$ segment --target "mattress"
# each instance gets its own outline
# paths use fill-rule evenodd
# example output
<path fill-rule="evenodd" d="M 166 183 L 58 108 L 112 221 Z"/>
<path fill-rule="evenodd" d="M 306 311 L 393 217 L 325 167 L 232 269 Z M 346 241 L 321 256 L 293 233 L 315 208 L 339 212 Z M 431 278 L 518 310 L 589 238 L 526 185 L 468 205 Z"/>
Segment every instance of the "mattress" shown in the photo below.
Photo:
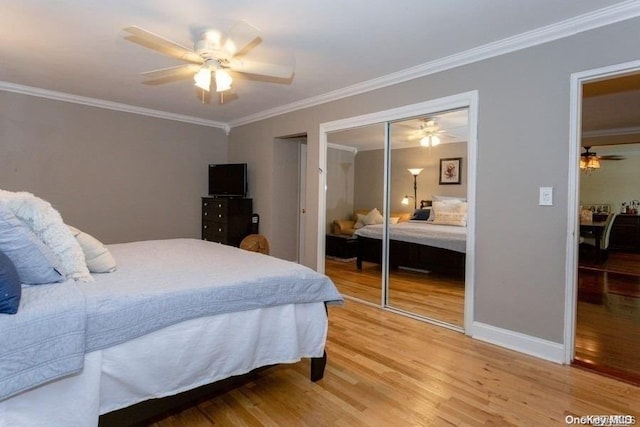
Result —
<path fill-rule="evenodd" d="M 467 228 L 465 227 L 435 224 L 425 221 L 408 221 L 389 225 L 389 239 L 391 240 L 407 242 L 440 248 L 462 253 L 466 253 L 466 244 Z M 384 226 L 382 223 L 378 225 L 369 225 L 359 229 L 354 233 L 359 236 L 375 239 L 382 239 Z"/>
<path fill-rule="evenodd" d="M 258 367 L 298 361 L 302 358 L 323 356 L 328 324 L 324 303 L 311 303 L 280 306 L 223 314 L 185 321 L 109 348 L 87 353 L 82 373 L 60 379 L 0 402 L 0 426 L 59 427 L 84 427 L 97 426 L 99 415 L 152 398 L 168 396 L 225 378 L 249 372 Z"/>

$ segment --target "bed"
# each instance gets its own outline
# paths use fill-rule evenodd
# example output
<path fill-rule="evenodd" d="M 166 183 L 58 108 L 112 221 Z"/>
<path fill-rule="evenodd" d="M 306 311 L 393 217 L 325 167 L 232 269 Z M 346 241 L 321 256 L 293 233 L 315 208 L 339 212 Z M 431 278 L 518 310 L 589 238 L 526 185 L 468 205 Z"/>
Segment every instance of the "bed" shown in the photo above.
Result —
<path fill-rule="evenodd" d="M 24 426 L 98 426 L 99 416 L 149 399 L 172 395 L 265 366 L 296 362 L 304 358 L 312 358 L 312 381 L 321 378 L 326 356 L 324 350 L 328 326 L 326 304 L 342 304 L 342 297 L 328 278 L 306 267 L 276 258 L 223 245 L 194 239 L 171 239 L 126 243 L 106 246 L 118 263 L 117 271 L 105 274 L 92 274 L 93 281 L 84 283 L 72 280 L 23 288 L 19 312 L 15 315 L 0 315 L 0 329 L 3 333 L 3 345 L 0 349 L 0 425 Z"/>
<path fill-rule="evenodd" d="M 410 220 L 410 221 L 389 225 L 389 268 L 397 268 L 401 267 L 449 274 L 464 277 L 465 272 L 466 246 L 466 238 L 467 228 L 456 225 L 438 224 L 424 220 Z M 356 231 L 357 241 L 357 257 L 356 264 L 358 269 L 362 269 L 362 262 L 382 263 L 382 248 L 383 224 L 365 226 Z"/>

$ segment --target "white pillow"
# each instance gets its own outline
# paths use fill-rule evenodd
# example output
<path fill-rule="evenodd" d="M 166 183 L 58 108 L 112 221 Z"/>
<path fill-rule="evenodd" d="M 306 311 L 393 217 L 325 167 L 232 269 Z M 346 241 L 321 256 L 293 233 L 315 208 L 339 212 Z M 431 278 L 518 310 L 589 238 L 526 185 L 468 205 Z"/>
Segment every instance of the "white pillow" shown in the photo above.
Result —
<path fill-rule="evenodd" d="M 27 192 L 12 192 L 0 190 L 0 202 L 29 227 L 44 244 L 49 247 L 59 260 L 66 278 L 72 278 L 78 281 L 87 282 L 94 281 L 86 265 L 84 254 L 80 246 L 62 220 L 60 213 L 52 207 L 50 203 Z"/>
<path fill-rule="evenodd" d="M 458 212 L 461 208 L 466 213 L 468 209 L 468 203 L 460 198 L 447 198 L 433 202 L 431 210 L 430 215 L 427 221 L 433 222 L 437 211 L 444 212 Z M 433 196 L 436 197 L 442 197 L 440 196 Z"/>
<path fill-rule="evenodd" d="M 97 273 L 109 273 L 115 271 L 117 267 L 116 261 L 104 244 L 94 237 L 87 233 L 83 232 L 72 226 L 68 225 L 68 227 L 80 245 L 84 253 L 87 266 L 90 272 Z"/>
<path fill-rule="evenodd" d="M 465 226 L 467 222 L 468 204 L 467 202 L 463 202 L 459 200 L 452 200 L 434 201 L 432 207 L 433 223 L 436 224 L 448 225 Z"/>
<path fill-rule="evenodd" d="M 382 215 L 377 209 L 378 208 L 373 208 L 363 219 L 364 224 L 367 225 L 382 224 L 384 220 L 383 216 Z"/>
<path fill-rule="evenodd" d="M 392 224 L 397 224 L 399 221 L 400 217 L 390 217 L 389 219 L 389 223 Z"/>
<path fill-rule="evenodd" d="M 456 196 L 448 196 L 434 195 L 432 198 L 433 201 L 441 201 L 454 200 L 458 200 L 463 202 L 467 201 L 466 197 Z"/>
<path fill-rule="evenodd" d="M 434 219 L 433 224 L 447 225 L 458 226 L 466 227 L 467 223 L 467 212 L 449 212 L 437 211 Z"/>
<path fill-rule="evenodd" d="M 354 229 L 358 229 L 364 227 L 366 224 L 364 222 L 365 215 L 361 214 L 357 214 L 357 220 L 354 226 Z"/>

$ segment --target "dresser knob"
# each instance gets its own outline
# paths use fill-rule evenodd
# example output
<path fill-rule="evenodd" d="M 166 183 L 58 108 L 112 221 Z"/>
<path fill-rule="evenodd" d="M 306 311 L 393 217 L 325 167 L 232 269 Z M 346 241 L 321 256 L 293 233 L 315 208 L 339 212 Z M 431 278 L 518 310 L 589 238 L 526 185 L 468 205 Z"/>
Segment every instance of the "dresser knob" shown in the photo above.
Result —
<path fill-rule="evenodd" d="M 218 207 L 221 208 L 222 206 L 222 204 L 219 204 Z"/>
<path fill-rule="evenodd" d="M 221 232 L 222 232 L 222 229 L 220 227 L 218 231 Z"/>
<path fill-rule="evenodd" d="M 209 214 L 206 212 L 204 212 L 204 216 L 207 216 Z"/>
<path fill-rule="evenodd" d="M 222 214 L 219 214 L 218 217 L 221 218 L 222 218 Z"/>
<path fill-rule="evenodd" d="M 207 229 L 207 225 L 204 225 L 203 228 L 206 229 Z"/>
<path fill-rule="evenodd" d="M 208 204 L 207 202 L 204 202 L 204 205 L 205 207 L 209 205 Z"/>

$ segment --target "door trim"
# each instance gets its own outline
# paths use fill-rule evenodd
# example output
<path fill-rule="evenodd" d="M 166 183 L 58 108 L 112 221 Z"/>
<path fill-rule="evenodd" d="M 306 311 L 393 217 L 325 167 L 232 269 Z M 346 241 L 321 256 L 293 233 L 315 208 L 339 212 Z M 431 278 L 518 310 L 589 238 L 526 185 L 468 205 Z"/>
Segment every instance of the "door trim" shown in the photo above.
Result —
<path fill-rule="evenodd" d="M 575 353 L 575 334 L 576 330 L 578 247 L 579 225 L 578 221 L 580 185 L 579 174 L 580 142 L 582 107 L 582 84 L 640 71 L 640 60 L 638 60 L 570 74 L 570 131 L 569 154 L 568 199 L 568 212 L 566 250 L 567 256 L 565 270 L 565 302 L 563 363 L 568 364 L 573 361 Z"/>
<path fill-rule="evenodd" d="M 472 330 L 474 316 L 475 262 L 475 226 L 477 139 L 478 111 L 478 91 L 476 90 L 437 99 L 382 111 L 323 123 L 319 124 L 319 140 L 318 219 L 317 254 L 316 267 L 317 271 L 324 273 L 326 222 L 326 172 L 327 132 L 336 131 L 423 115 L 431 114 L 442 111 L 461 108 L 468 108 L 469 139 L 467 145 L 467 197 L 469 205 L 467 228 L 468 232 L 467 239 L 466 271 L 465 280 L 464 330 L 466 334 L 473 335 Z"/>

